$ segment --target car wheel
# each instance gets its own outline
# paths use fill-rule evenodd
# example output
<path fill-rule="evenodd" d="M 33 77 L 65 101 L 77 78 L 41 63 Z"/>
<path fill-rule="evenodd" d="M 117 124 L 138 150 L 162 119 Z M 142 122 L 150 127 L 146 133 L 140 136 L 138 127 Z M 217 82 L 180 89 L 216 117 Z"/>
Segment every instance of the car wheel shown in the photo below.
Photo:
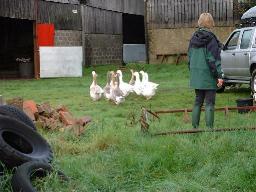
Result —
<path fill-rule="evenodd" d="M 253 94 L 256 92 L 256 69 L 254 69 L 252 75 L 251 81 L 250 84 L 251 90 Z"/>
<path fill-rule="evenodd" d="M 0 177 L 4 175 L 4 166 L 0 161 Z"/>
<path fill-rule="evenodd" d="M 13 118 L 6 116 L 0 115 L 0 160 L 6 167 L 11 168 L 18 166 L 26 162 L 31 161 L 40 161 L 48 163 L 53 159 L 53 153 L 50 146 L 44 138 L 36 131 L 31 128 L 25 124 Z"/>
<path fill-rule="evenodd" d="M 16 119 L 24 123 L 33 129 L 36 130 L 36 128 L 32 120 L 21 110 L 16 107 L 15 107 L 11 105 L 0 105 L 0 113 L 1 115 L 5 115 Z"/>
<path fill-rule="evenodd" d="M 53 171 L 53 168 L 47 163 L 40 162 L 36 161 L 32 161 L 23 164 L 17 168 L 15 173 L 13 176 L 11 181 L 13 192 L 22 192 L 20 191 L 29 192 L 36 192 L 36 190 L 33 186 L 32 184 L 32 180 L 38 178 L 42 178 L 46 176 L 49 173 Z M 66 175 L 60 171 L 57 171 L 57 173 L 61 180 L 65 180 L 66 182 L 68 179 Z"/>

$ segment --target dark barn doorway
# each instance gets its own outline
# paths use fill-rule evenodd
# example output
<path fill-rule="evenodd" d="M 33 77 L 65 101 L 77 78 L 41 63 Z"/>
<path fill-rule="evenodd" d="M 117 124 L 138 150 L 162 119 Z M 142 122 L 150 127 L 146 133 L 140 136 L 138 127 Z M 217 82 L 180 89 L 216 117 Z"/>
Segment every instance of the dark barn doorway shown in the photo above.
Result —
<path fill-rule="evenodd" d="M 34 78 L 34 53 L 33 30 L 33 21 L 0 17 L 0 24 L 1 28 L 0 33 L 0 76 L 1 79 L 8 78 Z"/>
<path fill-rule="evenodd" d="M 146 61 L 146 57 L 145 38 L 144 17 L 145 16 L 128 14 L 123 14 L 123 61 L 124 63 Z"/>
<path fill-rule="evenodd" d="M 145 37 L 144 20 L 144 16 L 138 15 L 127 14 L 123 14 L 123 44 L 145 44 Z"/>

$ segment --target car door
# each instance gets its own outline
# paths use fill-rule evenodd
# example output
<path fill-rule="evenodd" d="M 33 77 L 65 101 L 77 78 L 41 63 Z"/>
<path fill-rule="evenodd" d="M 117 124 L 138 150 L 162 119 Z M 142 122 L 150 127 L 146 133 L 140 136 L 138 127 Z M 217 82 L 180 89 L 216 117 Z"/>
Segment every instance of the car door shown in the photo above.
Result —
<path fill-rule="evenodd" d="M 252 44 L 250 43 L 252 42 L 251 39 L 253 35 L 253 29 L 244 29 L 242 33 L 240 44 L 238 51 L 235 54 L 235 62 L 237 62 L 236 67 L 237 65 L 238 70 L 238 74 L 236 74 L 242 78 L 250 78 L 249 60 L 250 56 L 250 52 Z"/>
<path fill-rule="evenodd" d="M 240 30 L 235 30 L 230 36 L 223 49 L 221 53 L 221 62 L 222 68 L 224 72 L 225 78 L 233 78 L 231 77 L 236 76 L 240 73 L 239 72 L 236 65 L 237 65 L 236 63 L 235 56 L 238 50 L 238 47 L 240 35 Z"/>

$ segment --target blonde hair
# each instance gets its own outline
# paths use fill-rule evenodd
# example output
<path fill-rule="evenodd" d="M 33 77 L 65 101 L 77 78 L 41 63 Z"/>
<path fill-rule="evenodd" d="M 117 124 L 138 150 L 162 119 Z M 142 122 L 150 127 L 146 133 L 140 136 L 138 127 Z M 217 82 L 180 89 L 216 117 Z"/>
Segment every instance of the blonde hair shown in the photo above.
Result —
<path fill-rule="evenodd" d="M 202 28 L 206 28 L 210 29 L 214 27 L 215 25 L 212 15 L 209 13 L 202 13 L 199 18 L 198 21 L 198 27 Z"/>

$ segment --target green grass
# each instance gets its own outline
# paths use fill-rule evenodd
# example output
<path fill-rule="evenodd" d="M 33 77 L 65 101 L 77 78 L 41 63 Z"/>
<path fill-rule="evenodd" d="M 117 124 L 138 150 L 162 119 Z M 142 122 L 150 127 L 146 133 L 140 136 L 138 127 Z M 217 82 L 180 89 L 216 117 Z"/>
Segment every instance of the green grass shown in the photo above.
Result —
<path fill-rule="evenodd" d="M 255 132 L 251 131 L 211 133 L 206 133 L 194 135 L 183 135 L 155 137 L 140 132 L 140 126 L 138 122 L 142 106 L 153 110 L 177 108 L 191 108 L 194 100 L 194 91 L 189 89 L 188 72 L 187 65 L 184 63 L 179 65 L 168 65 L 164 64 L 154 65 L 130 64 L 126 67 L 148 71 L 150 80 L 160 84 L 157 94 L 151 100 L 147 101 L 143 98 L 135 95 L 128 96 L 125 102 L 118 106 L 108 102 L 103 99 L 98 102 L 92 102 L 89 96 L 89 87 L 91 83 L 91 73 L 93 69 L 99 74 L 98 83 L 103 87 L 106 82 L 106 71 L 111 70 L 116 70 L 117 66 L 100 66 L 96 68 L 85 68 L 83 78 L 69 78 L 53 79 L 0 81 L 0 93 L 7 99 L 20 96 L 26 99 L 34 99 L 37 103 L 48 102 L 53 106 L 65 105 L 69 108 L 73 115 L 77 117 L 88 115 L 92 116 L 93 121 L 82 136 L 77 137 L 68 132 L 59 132 L 39 130 L 52 146 L 55 156 L 54 163 L 55 167 L 65 172 L 72 179 L 67 183 L 59 181 L 55 173 L 42 181 L 36 182 L 38 191 L 53 191 L 74 192 L 101 191 L 136 192 L 147 191 L 151 192 L 188 191 L 256 191 L 256 161 Z M 255 126 L 256 113 L 240 114 L 234 111 L 226 117 L 223 112 L 215 112 L 215 128 L 233 128 Z M 160 116 L 160 121 L 150 119 L 150 133 L 191 128 L 191 123 L 183 123 L 183 114 L 166 114 Z M 249 97 L 250 93 L 248 86 L 243 85 L 240 89 L 234 88 L 226 91 L 222 94 L 218 94 L 216 100 L 216 107 L 236 106 L 236 99 Z M 11 191 L 10 186 L 11 172 L 0 180 L 0 191 Z M 124 80 L 129 82 L 130 74 L 128 69 L 124 74 Z M 205 128 L 203 112 L 200 127 Z"/>

